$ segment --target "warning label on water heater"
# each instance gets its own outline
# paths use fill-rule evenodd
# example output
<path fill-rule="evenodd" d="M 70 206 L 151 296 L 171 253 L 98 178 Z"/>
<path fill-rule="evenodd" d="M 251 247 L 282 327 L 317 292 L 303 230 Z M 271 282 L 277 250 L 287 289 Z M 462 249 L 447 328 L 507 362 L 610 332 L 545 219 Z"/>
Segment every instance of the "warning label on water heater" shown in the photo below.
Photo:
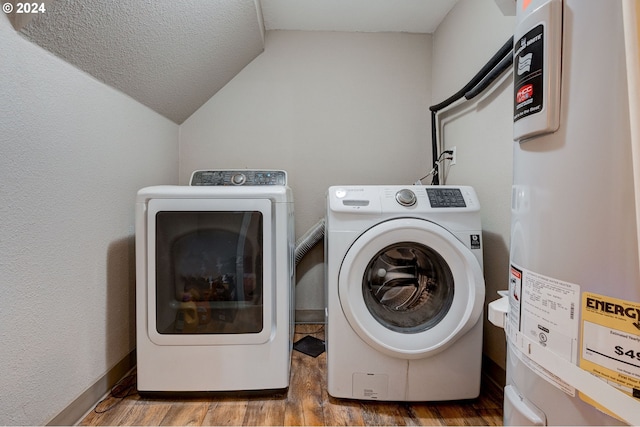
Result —
<path fill-rule="evenodd" d="M 582 328 L 582 350 L 580 360 L 580 367 L 594 375 L 598 376 L 612 386 L 635 398 L 640 399 L 640 303 L 622 300 L 596 294 L 584 292 L 582 300 L 583 319 Z M 598 407 L 591 399 L 581 394 L 582 399 Z"/>
<path fill-rule="evenodd" d="M 540 24 L 529 31 L 518 41 L 514 45 L 514 122 L 528 116 L 542 111 L 544 99 L 543 75 L 544 57 L 544 26 Z"/>
<path fill-rule="evenodd" d="M 510 271 L 509 294 L 510 303 L 509 314 L 509 333 L 516 331 L 566 360 L 577 363 L 578 332 L 579 326 L 577 309 L 580 301 L 580 287 L 576 284 L 566 282 L 528 270 L 511 263 Z M 569 395 L 574 395 L 575 389 L 543 367 L 530 360 L 523 354 L 516 353 L 520 360 L 540 376 Z"/>

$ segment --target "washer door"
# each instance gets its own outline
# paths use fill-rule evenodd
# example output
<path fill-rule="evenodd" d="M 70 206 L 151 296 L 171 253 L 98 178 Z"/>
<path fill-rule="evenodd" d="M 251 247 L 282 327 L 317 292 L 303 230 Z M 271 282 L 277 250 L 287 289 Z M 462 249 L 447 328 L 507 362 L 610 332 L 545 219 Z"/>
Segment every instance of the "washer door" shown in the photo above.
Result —
<path fill-rule="evenodd" d="M 394 357 L 413 359 L 435 354 L 443 350 L 474 326 L 481 316 L 485 294 L 482 270 L 473 253 L 452 234 L 442 227 L 429 221 L 412 218 L 401 218 L 380 223 L 363 233 L 348 250 L 340 268 L 338 284 L 341 306 L 351 326 L 358 335 L 373 348 Z"/>

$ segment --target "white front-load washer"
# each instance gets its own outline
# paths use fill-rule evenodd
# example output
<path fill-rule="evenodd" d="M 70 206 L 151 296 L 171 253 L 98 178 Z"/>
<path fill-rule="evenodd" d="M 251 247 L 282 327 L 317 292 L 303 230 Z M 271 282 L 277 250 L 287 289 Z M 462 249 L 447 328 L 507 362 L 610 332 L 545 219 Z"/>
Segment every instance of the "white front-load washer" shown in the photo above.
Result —
<path fill-rule="evenodd" d="M 335 186 L 328 189 L 326 227 L 326 297 L 328 392 L 332 397 L 374 400 L 407 401 L 431 401 L 477 398 L 480 391 L 482 340 L 482 315 L 485 291 L 482 269 L 482 239 L 479 201 L 473 189 L 467 186 Z"/>

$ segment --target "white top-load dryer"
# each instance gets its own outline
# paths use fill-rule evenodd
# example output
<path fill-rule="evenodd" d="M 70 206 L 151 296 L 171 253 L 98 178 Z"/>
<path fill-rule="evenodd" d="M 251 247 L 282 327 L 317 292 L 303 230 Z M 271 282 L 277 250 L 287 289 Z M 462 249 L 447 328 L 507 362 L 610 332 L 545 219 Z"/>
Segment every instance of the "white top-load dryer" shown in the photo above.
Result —
<path fill-rule="evenodd" d="M 140 392 L 226 391 L 281 389 L 288 388 L 293 329 L 294 273 L 293 253 L 294 239 L 292 191 L 286 184 L 286 173 L 282 171 L 218 171 L 194 172 L 191 186 L 158 186 L 143 188 L 138 192 L 136 207 L 136 233 L 137 385 Z"/>
<path fill-rule="evenodd" d="M 480 389 L 482 318 L 485 291 L 482 269 L 482 241 L 479 202 L 472 187 L 442 186 L 335 186 L 328 189 L 327 203 L 325 257 L 326 265 L 328 391 L 333 397 L 360 399 L 404 401 L 429 401 L 476 398 Z"/>

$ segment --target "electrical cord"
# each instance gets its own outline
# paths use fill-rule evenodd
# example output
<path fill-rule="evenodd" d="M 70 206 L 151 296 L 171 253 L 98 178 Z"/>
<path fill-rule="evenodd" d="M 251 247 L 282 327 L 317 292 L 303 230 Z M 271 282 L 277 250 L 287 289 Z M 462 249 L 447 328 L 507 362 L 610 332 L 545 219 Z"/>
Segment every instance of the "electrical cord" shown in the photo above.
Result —
<path fill-rule="evenodd" d="M 450 160 L 449 161 L 453 159 L 451 156 L 454 152 L 451 150 L 447 150 L 442 152 L 435 163 L 439 166 L 440 165 L 446 160 Z M 414 184 L 415 185 L 423 185 L 422 181 L 430 176 L 432 176 L 437 169 L 435 165 L 429 172 L 428 174 L 417 180 Z M 436 185 L 432 177 L 431 185 Z M 448 154 L 449 156 L 450 157 L 443 157 Z"/>
<path fill-rule="evenodd" d="M 307 332 L 301 332 L 295 331 L 295 335 L 316 335 L 324 332 L 325 328 L 324 324 L 321 324 L 316 330 Z"/>
<path fill-rule="evenodd" d="M 111 410 L 119 404 L 126 398 L 137 393 L 136 382 L 136 373 L 132 372 L 116 383 L 111 389 L 109 395 L 97 403 L 93 411 L 98 414 L 102 414 Z M 117 401 L 107 406 L 105 403 L 112 398 L 118 399 Z M 106 406 L 103 408 L 100 406 Z"/>

